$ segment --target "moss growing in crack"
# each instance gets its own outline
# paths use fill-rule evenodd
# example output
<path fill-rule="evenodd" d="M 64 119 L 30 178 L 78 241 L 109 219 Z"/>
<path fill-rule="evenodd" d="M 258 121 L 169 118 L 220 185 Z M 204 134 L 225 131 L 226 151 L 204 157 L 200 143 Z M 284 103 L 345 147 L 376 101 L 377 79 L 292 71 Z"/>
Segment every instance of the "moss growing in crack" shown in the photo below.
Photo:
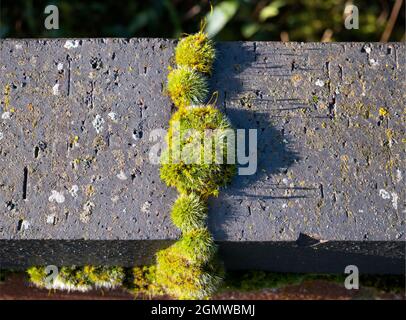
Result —
<path fill-rule="evenodd" d="M 208 263 L 214 258 L 217 248 L 212 237 L 207 228 L 199 228 L 187 232 L 183 232 L 182 237 L 174 244 L 167 250 L 170 251 L 177 255 L 181 256 L 189 263 L 197 265 L 203 265 Z"/>
<path fill-rule="evenodd" d="M 215 58 L 215 51 L 214 46 L 212 42 L 208 37 L 206 33 L 201 31 L 199 32 L 188 36 L 180 40 L 175 50 L 175 60 L 178 65 L 183 66 L 187 66 L 193 69 L 203 73 L 211 73 L 212 65 Z"/>
<path fill-rule="evenodd" d="M 157 259 L 156 280 L 164 289 L 166 293 L 179 299 L 207 299 L 216 291 L 222 280 L 222 274 L 219 265 L 215 263 L 209 263 L 203 266 L 191 263 L 181 255 L 178 254 L 170 248 L 158 252 Z"/>
<path fill-rule="evenodd" d="M 177 107 L 182 108 L 190 105 L 203 103 L 202 102 L 206 99 L 208 91 L 208 87 L 207 82 L 204 76 L 198 72 L 188 67 L 178 67 L 178 68 L 171 70 L 168 75 L 167 86 L 167 90 L 173 102 Z"/>
<path fill-rule="evenodd" d="M 169 72 L 167 90 L 173 101 L 180 109 L 171 117 L 169 130 L 166 138 L 167 148 L 162 152 L 160 175 L 167 185 L 176 187 L 181 194 L 175 203 L 171 215 L 174 224 L 183 231 L 180 240 L 170 247 L 158 252 L 154 282 L 167 294 L 180 299 L 198 299 L 209 298 L 220 285 L 223 270 L 216 261 L 216 247 L 213 239 L 205 225 L 207 212 L 206 201 L 209 196 L 218 194 L 219 188 L 227 184 L 236 173 L 235 158 L 235 135 L 227 119 L 212 105 L 200 106 L 207 94 L 207 85 L 201 73 L 210 73 L 215 54 L 213 46 L 206 34 L 201 31 L 181 40 L 176 48 L 175 57 L 178 68 Z"/>
<path fill-rule="evenodd" d="M 197 228 L 204 228 L 207 215 L 207 206 L 205 202 L 195 193 L 188 194 L 181 194 L 175 202 L 172 209 L 171 216 L 173 224 L 183 231 L 187 232 Z"/>
<path fill-rule="evenodd" d="M 235 152 L 228 150 L 229 142 L 227 138 L 234 139 L 234 134 L 228 121 L 219 110 L 210 105 L 206 106 L 200 106 L 189 109 L 180 109 L 172 116 L 167 136 L 167 142 L 168 148 L 162 153 L 161 160 L 162 165 L 160 171 L 161 178 L 170 186 L 176 187 L 180 193 L 187 193 L 194 192 L 205 197 L 218 194 L 219 188 L 230 182 L 236 171 L 236 164 L 227 164 L 227 158 L 228 152 Z"/>

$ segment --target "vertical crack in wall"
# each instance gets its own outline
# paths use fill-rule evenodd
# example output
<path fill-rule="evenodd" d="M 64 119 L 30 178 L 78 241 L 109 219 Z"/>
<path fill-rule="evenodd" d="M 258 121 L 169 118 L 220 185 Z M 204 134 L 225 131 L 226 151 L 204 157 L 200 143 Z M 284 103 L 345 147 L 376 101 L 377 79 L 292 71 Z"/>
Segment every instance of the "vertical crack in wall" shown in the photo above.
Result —
<path fill-rule="evenodd" d="M 28 175 L 28 168 L 26 167 L 24 167 L 23 174 L 23 181 L 22 196 L 23 200 L 26 200 L 27 198 L 27 191 Z"/>

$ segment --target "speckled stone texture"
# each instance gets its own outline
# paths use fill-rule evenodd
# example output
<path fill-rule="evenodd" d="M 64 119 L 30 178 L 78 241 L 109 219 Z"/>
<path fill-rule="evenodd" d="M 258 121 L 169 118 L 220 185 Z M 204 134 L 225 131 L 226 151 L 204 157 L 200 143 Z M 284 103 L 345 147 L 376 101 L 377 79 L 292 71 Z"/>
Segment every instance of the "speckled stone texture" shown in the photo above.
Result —
<path fill-rule="evenodd" d="M 313 272 L 343 272 L 346 265 L 357 264 L 361 272 L 404 273 L 405 233 L 405 75 L 405 45 L 401 43 L 382 44 L 354 43 L 327 44 L 321 43 L 232 42 L 217 44 L 218 56 L 210 82 L 212 91 L 219 91 L 217 105 L 231 120 L 236 129 L 258 129 L 258 169 L 256 175 L 239 177 L 215 199 L 211 199 L 209 226 L 219 244 L 222 257 L 229 268 L 259 268 L 278 271 Z M 165 81 L 176 41 L 161 39 L 57 39 L 53 40 L 1 40 L 0 79 L 0 267 L 22 267 L 34 264 L 114 264 L 131 265 L 153 262 L 154 251 L 167 245 L 180 235 L 170 221 L 169 212 L 177 193 L 160 182 L 158 166 L 150 162 L 149 154 L 156 142 L 151 140 L 151 130 L 166 127 L 174 108 L 165 93 Z"/>

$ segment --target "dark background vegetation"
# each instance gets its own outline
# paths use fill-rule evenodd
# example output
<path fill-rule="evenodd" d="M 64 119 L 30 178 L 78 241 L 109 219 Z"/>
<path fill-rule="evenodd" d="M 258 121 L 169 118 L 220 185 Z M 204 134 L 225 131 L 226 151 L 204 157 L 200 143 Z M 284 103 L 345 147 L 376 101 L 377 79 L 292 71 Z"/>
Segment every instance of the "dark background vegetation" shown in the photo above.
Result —
<path fill-rule="evenodd" d="M 134 0 L 130 1 L 110 0 L 89 1 L 79 0 L 1 0 L 0 37 L 160 37 L 169 38 L 178 37 L 183 33 L 193 33 L 198 29 L 202 18 L 208 17 L 207 29 L 216 40 L 333 41 L 405 41 L 405 5 L 403 0 L 263 0 L 256 1 L 248 0 L 193 1 L 189 0 Z M 49 4 L 58 5 L 60 18 L 60 29 L 48 31 L 44 27 L 44 7 Z M 359 10 L 359 29 L 347 30 L 344 26 L 344 5 L 353 3 Z"/>

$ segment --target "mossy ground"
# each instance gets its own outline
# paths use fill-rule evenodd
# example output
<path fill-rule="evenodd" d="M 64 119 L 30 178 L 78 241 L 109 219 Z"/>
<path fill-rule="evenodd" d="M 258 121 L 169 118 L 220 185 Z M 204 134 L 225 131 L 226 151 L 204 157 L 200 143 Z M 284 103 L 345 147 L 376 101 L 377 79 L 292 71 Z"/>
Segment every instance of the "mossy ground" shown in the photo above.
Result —
<path fill-rule="evenodd" d="M 222 270 L 220 274 L 225 278 L 218 290 L 219 293 L 226 291 L 231 291 L 252 292 L 265 289 L 281 288 L 290 285 L 297 285 L 306 281 L 321 280 L 343 284 L 346 275 L 340 274 L 315 274 L 309 273 L 305 274 L 297 273 L 279 273 L 263 271 L 249 270 L 251 271 L 229 271 L 224 274 Z M 150 298 L 165 295 L 165 293 L 159 286 L 156 281 L 156 265 L 150 266 L 141 266 L 133 268 L 123 268 L 124 276 L 122 286 L 138 297 L 145 297 Z M 360 286 L 374 288 L 384 292 L 397 293 L 405 293 L 405 275 L 372 275 L 360 275 Z M 5 281 L 14 274 L 19 274 L 19 271 L 2 269 L 0 272 L 0 283 Z"/>
<path fill-rule="evenodd" d="M 87 291 L 93 288 L 114 288 L 122 285 L 125 278 L 124 268 L 120 267 L 96 266 L 91 266 L 87 265 L 82 267 L 74 266 L 64 266 L 58 269 L 58 272 L 55 277 L 47 279 L 48 274 L 47 273 L 45 267 L 39 266 L 30 267 L 27 271 L 31 282 L 39 288 L 58 289 L 72 291 Z"/>

